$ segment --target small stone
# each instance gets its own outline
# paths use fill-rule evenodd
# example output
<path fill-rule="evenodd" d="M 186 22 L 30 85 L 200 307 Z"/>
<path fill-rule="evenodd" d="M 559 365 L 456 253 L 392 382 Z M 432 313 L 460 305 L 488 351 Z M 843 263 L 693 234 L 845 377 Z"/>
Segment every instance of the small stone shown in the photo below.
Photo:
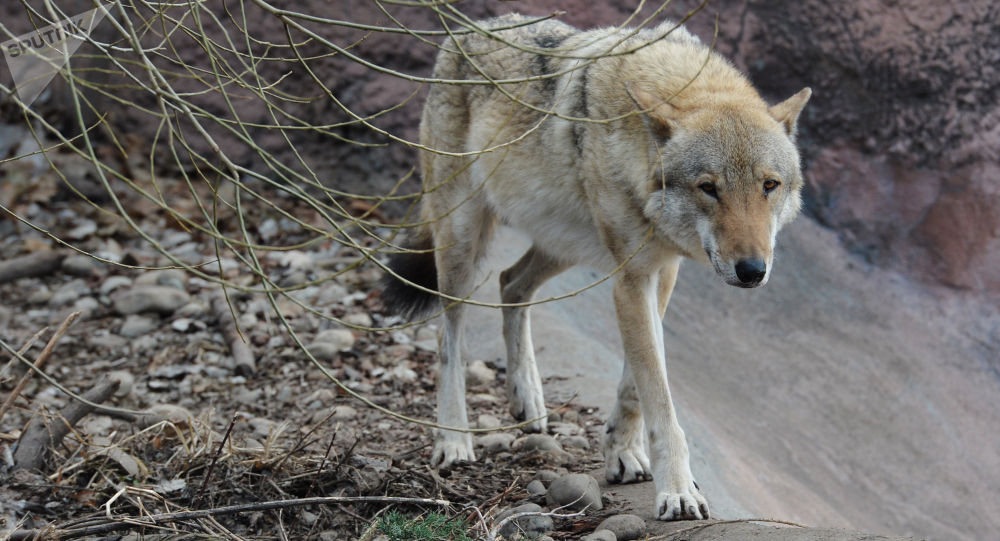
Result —
<path fill-rule="evenodd" d="M 88 296 L 77 299 L 73 304 L 73 311 L 81 312 L 81 317 L 84 319 L 88 319 L 100 308 L 100 304 L 95 298 Z"/>
<path fill-rule="evenodd" d="M 551 517 L 538 514 L 524 516 L 510 520 L 501 527 L 500 532 L 503 537 L 511 540 L 516 535 L 524 536 L 530 539 L 544 534 L 554 529 L 554 523 Z M 543 513 L 542 509 L 538 504 L 528 503 L 505 511 L 497 516 L 496 523 L 500 523 L 506 518 L 523 513 Z"/>
<path fill-rule="evenodd" d="M 553 424 L 551 423 L 556 423 L 561 422 L 562 418 L 561 414 L 557 411 L 550 411 L 548 415 L 548 423 Z"/>
<path fill-rule="evenodd" d="M 630 541 L 642 538 L 646 535 L 646 522 L 640 517 L 633 514 L 618 514 L 610 517 L 601 522 L 596 529 L 597 531 L 606 530 L 613 532 L 619 541 Z"/>
<path fill-rule="evenodd" d="M 590 475 L 577 473 L 564 475 L 549 485 L 546 500 L 551 507 L 566 507 L 573 510 L 601 510 L 603 506 L 598 481 Z"/>
<path fill-rule="evenodd" d="M 92 220 L 84 219 L 75 227 L 67 232 L 66 236 L 74 240 L 82 240 L 94 234 L 97 230 L 97 224 Z"/>
<path fill-rule="evenodd" d="M 136 278 L 135 285 L 151 285 L 170 287 L 177 289 L 184 290 L 186 278 L 184 271 L 177 269 L 164 269 L 145 272 Z"/>
<path fill-rule="evenodd" d="M 404 364 L 399 364 L 386 373 L 387 378 L 385 378 L 397 383 L 412 383 L 416 382 L 419 376 L 416 372 Z"/>
<path fill-rule="evenodd" d="M 155 330 L 158 326 L 157 322 L 148 317 L 134 314 L 127 316 L 118 333 L 120 335 L 129 338 L 135 338 L 149 333 Z"/>
<path fill-rule="evenodd" d="M 557 422 L 548 425 L 548 430 L 550 433 L 564 436 L 570 436 L 579 435 L 584 433 L 583 429 L 577 425 L 571 423 Z"/>
<path fill-rule="evenodd" d="M 107 374 L 108 379 L 119 382 L 119 388 L 114 392 L 115 396 L 120 397 L 128 395 L 131 391 L 134 385 L 134 377 L 130 372 L 122 370 L 116 370 Z"/>
<path fill-rule="evenodd" d="M 422 341 L 428 341 L 437 342 L 438 332 L 436 325 L 426 325 L 418 328 L 415 335 L 415 340 Z"/>
<path fill-rule="evenodd" d="M 100 268 L 100 263 L 96 260 L 89 256 L 81 254 L 67 256 L 62 263 L 61 270 L 66 273 L 74 276 L 85 277 L 90 277 L 96 275 Z"/>
<path fill-rule="evenodd" d="M 549 470 L 540 470 L 535 473 L 534 479 L 542 481 L 543 483 L 547 485 L 559 478 L 561 474 L 557 472 Z"/>
<path fill-rule="evenodd" d="M 176 310 L 174 314 L 178 316 L 191 318 L 199 316 L 207 312 L 207 306 L 199 300 L 195 299 Z"/>
<path fill-rule="evenodd" d="M 332 411 L 332 419 L 336 421 L 346 421 L 354 419 L 357 415 L 356 409 L 348 405 L 336 405 Z"/>
<path fill-rule="evenodd" d="M 132 280 L 124 276 L 111 276 L 105 280 L 100 287 L 99 291 L 102 296 L 107 296 L 116 289 L 128 286 L 132 284 Z"/>
<path fill-rule="evenodd" d="M 115 310 L 124 315 L 146 312 L 154 312 L 164 315 L 169 315 L 179 308 L 190 302 L 190 297 L 185 291 L 171 287 L 159 285 L 137 285 L 119 296 L 114 302 Z"/>
<path fill-rule="evenodd" d="M 60 286 L 52 295 L 48 303 L 53 306 L 63 306 L 74 302 L 79 298 L 85 295 L 89 295 L 92 291 L 83 279 L 75 279 Z"/>
<path fill-rule="evenodd" d="M 477 437 L 475 440 L 476 447 L 483 447 L 487 454 L 493 454 L 510 450 L 512 442 L 514 441 L 514 435 L 503 433 L 493 433 Z"/>
<path fill-rule="evenodd" d="M 27 301 L 32 304 L 41 304 L 48 303 L 52 297 L 52 292 L 48 287 L 43 284 L 28 294 Z"/>
<path fill-rule="evenodd" d="M 317 334 L 312 343 L 326 343 L 336 347 L 338 351 L 345 351 L 352 348 L 356 340 L 354 335 L 350 330 L 341 328 L 324 330 Z"/>
<path fill-rule="evenodd" d="M 373 319 L 366 313 L 360 312 L 358 313 L 349 314 L 343 317 L 343 321 L 348 324 L 353 325 L 358 327 L 369 328 L 373 326 Z"/>
<path fill-rule="evenodd" d="M 308 351 L 316 360 L 330 362 L 338 358 L 340 350 L 336 345 L 325 342 L 313 342 L 307 346 Z"/>
<path fill-rule="evenodd" d="M 525 452 L 538 451 L 542 452 L 553 451 L 562 451 L 562 446 L 552 436 L 541 434 L 533 434 L 517 439 L 513 447 Z"/>
<path fill-rule="evenodd" d="M 593 533 L 583 537 L 581 541 L 617 541 L 618 539 L 614 532 L 605 529 L 601 530 L 599 529 Z"/>
<path fill-rule="evenodd" d="M 495 381 L 496 375 L 495 371 L 487 366 L 482 360 L 477 360 L 470 363 L 466 369 L 468 385 L 484 385 L 493 383 Z"/>
<path fill-rule="evenodd" d="M 527 492 L 533 496 L 537 496 L 544 495 L 547 491 L 544 485 L 541 481 L 536 479 L 528 483 L 526 487 Z"/>
<path fill-rule="evenodd" d="M 562 443 L 565 448 L 580 449 L 585 450 L 589 449 L 590 445 L 588 440 L 582 436 L 571 436 L 564 439 Z"/>
<path fill-rule="evenodd" d="M 346 288 L 338 284 L 331 282 L 327 282 L 320 287 L 320 291 L 316 299 L 317 306 L 330 306 L 330 305 L 342 303 L 343 299 L 348 296 L 349 293 Z"/>
<path fill-rule="evenodd" d="M 477 428 L 489 429 L 493 429 L 497 428 L 501 426 L 501 422 L 497 417 L 487 414 L 482 414 L 478 417 L 477 424 Z"/>
<path fill-rule="evenodd" d="M 420 350 L 432 352 L 437 352 L 438 348 L 438 344 L 436 340 L 419 340 L 412 343 L 416 348 Z"/>

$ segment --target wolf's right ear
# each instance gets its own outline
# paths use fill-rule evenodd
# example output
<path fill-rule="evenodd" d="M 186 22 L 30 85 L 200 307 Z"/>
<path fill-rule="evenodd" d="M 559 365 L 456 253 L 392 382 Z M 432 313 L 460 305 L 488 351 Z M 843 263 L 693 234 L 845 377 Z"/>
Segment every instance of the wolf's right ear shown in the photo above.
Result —
<path fill-rule="evenodd" d="M 769 108 L 770 115 L 784 127 L 787 134 L 794 140 L 796 134 L 797 124 L 797 119 L 811 96 L 812 90 L 807 86 L 791 97 Z"/>
<path fill-rule="evenodd" d="M 661 142 L 669 139 L 675 130 L 676 126 L 672 118 L 676 114 L 677 108 L 665 101 L 656 97 L 640 88 L 631 81 L 626 81 L 625 86 L 627 92 L 640 111 L 644 122 L 656 140 Z"/>

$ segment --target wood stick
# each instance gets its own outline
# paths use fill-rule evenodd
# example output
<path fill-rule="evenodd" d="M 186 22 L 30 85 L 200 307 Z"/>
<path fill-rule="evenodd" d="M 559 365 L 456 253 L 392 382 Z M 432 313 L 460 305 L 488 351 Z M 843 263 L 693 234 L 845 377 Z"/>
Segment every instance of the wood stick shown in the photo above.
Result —
<path fill-rule="evenodd" d="M 14 452 L 15 469 L 40 469 L 51 448 L 59 444 L 77 422 L 94 409 L 92 405 L 72 399 L 70 403 L 58 413 L 59 421 L 50 424 L 45 422 L 41 413 L 30 423 L 23 433 Z M 112 396 L 119 386 L 119 381 L 103 380 L 81 397 L 93 403 L 102 403 Z"/>
<path fill-rule="evenodd" d="M 20 278 L 41 276 L 53 273 L 60 268 L 66 253 L 62 251 L 43 251 L 22 256 L 6 261 L 0 261 L 0 284 L 12 281 Z"/>
<path fill-rule="evenodd" d="M 35 371 L 43 366 L 51 354 L 56 344 L 61 338 L 71 324 L 80 316 L 80 312 L 74 312 L 69 314 L 47 343 L 33 364 L 33 369 L 29 369 L 24 375 L 4 402 L 0 408 L 0 419 L 1 421 L 5 414 L 8 411 Z M 21 355 L 25 348 L 22 348 Z"/>

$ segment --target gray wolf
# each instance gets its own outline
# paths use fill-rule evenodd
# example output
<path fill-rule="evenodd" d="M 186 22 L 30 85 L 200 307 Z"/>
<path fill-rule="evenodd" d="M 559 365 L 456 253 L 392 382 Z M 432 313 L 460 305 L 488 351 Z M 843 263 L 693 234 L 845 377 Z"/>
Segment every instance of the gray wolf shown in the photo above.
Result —
<path fill-rule="evenodd" d="M 771 276 L 776 233 L 800 211 L 803 180 L 795 140 L 797 120 L 812 91 L 807 88 L 770 107 L 742 73 L 687 31 L 670 22 L 636 32 L 628 29 L 578 30 L 560 22 L 548 21 L 498 32 L 499 39 L 470 33 L 445 40 L 433 76 L 450 80 L 500 81 L 497 85 L 435 84 L 429 91 L 420 127 L 423 192 L 419 224 L 408 238 L 409 249 L 391 257 L 388 268 L 410 284 L 391 278 L 385 282 L 384 301 L 409 317 L 428 312 L 446 298 L 437 390 L 438 424 L 468 428 L 462 348 L 463 303 L 455 302 L 474 291 L 474 271 L 498 222 L 515 227 L 532 237 L 533 247 L 500 277 L 510 413 L 518 420 L 534 420 L 525 430 L 546 431 L 545 407 L 529 329 L 529 300 L 543 282 L 577 263 L 615 272 L 613 296 L 626 356 L 616 405 L 609 417 L 604 445 L 607 478 L 613 482 L 655 481 L 655 515 L 662 520 L 708 518 L 708 505 L 691 473 L 687 441 L 677 419 L 668 386 L 661 323 L 683 258 L 709 264 L 726 284 L 748 288 L 763 286 Z M 432 465 L 443 467 L 476 458 L 468 432 L 437 430 Z M 485 28 L 509 27 L 526 20 L 511 14 L 481 23 Z"/>

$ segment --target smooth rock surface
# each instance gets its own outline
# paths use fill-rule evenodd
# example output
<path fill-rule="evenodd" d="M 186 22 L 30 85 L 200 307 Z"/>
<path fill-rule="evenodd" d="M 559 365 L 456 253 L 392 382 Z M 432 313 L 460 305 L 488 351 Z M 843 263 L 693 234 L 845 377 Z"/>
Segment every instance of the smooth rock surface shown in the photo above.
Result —
<path fill-rule="evenodd" d="M 554 481 L 549 485 L 546 497 L 547 503 L 553 507 L 559 507 L 566 506 L 567 509 L 578 510 L 586 509 L 592 511 L 603 509 L 599 484 L 595 478 L 587 474 L 567 474 Z"/>

